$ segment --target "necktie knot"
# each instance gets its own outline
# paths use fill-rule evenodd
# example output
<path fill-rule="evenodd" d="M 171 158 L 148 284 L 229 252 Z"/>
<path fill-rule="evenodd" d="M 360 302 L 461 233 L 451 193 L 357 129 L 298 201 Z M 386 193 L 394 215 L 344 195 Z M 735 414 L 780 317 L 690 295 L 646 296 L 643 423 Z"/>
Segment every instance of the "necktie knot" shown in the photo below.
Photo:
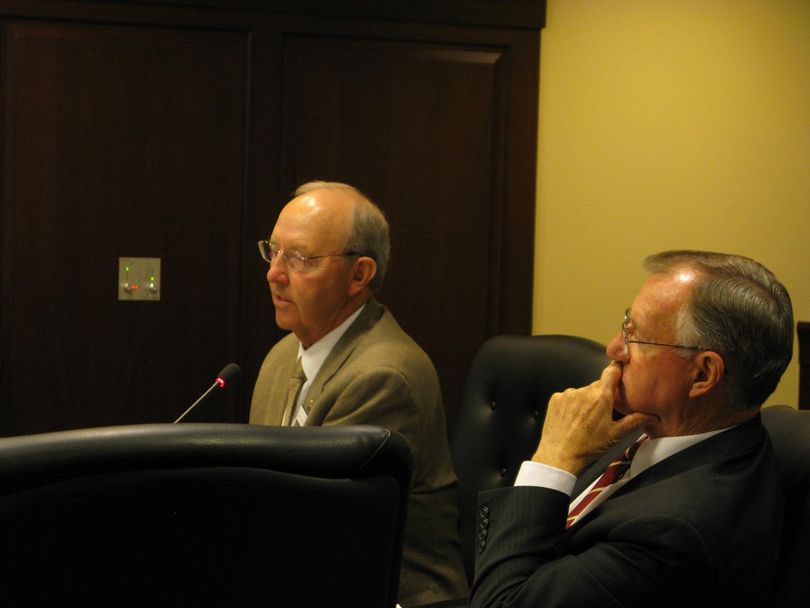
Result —
<path fill-rule="evenodd" d="M 305 373 L 303 369 L 302 361 L 302 357 L 299 357 L 296 362 L 296 365 L 293 371 L 292 378 L 297 380 L 301 382 L 301 383 L 305 382 L 307 378 Z"/>

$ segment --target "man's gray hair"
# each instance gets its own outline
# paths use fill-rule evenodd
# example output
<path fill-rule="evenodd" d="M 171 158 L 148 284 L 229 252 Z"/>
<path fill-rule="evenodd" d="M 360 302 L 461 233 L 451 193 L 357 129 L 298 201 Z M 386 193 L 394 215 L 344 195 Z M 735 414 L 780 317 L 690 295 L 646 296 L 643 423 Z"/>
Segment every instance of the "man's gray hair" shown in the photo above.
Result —
<path fill-rule="evenodd" d="M 377 266 L 376 274 L 370 284 L 372 291 L 376 293 L 381 289 L 390 257 L 390 230 L 389 225 L 382 210 L 365 195 L 353 186 L 344 183 L 323 181 L 311 181 L 298 187 L 294 193 L 296 197 L 312 191 L 324 189 L 339 189 L 355 195 L 353 219 L 345 249 L 374 259 Z"/>
<path fill-rule="evenodd" d="M 652 273 L 670 273 L 686 268 L 698 271 L 697 281 L 688 302 L 679 313 L 676 325 L 677 339 L 680 344 L 694 344 L 717 352 L 723 357 L 730 384 L 731 406 L 741 409 L 760 406 L 775 389 L 792 356 L 794 331 L 792 304 L 788 292 L 771 271 L 752 259 L 738 255 L 690 250 L 673 250 L 651 255 L 645 261 L 645 268 Z"/>

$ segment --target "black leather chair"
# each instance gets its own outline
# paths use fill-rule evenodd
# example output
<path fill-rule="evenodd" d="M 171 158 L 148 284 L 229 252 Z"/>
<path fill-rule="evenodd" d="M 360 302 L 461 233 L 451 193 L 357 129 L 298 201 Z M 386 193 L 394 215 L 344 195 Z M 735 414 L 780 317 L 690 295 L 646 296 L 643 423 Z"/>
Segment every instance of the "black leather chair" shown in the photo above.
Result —
<path fill-rule="evenodd" d="M 477 537 L 477 496 L 479 491 L 513 484 L 521 463 L 532 456 L 538 443 L 549 398 L 553 393 L 572 387 L 584 386 L 594 381 L 609 362 L 604 346 L 585 338 L 562 335 L 543 335 L 535 336 L 501 335 L 490 339 L 481 346 L 472 364 L 463 388 L 460 406 L 451 438 L 451 450 L 454 467 L 459 480 L 459 524 L 464 562 L 468 577 L 472 581 Z"/>
<path fill-rule="evenodd" d="M 771 437 L 783 479 L 786 507 L 780 561 L 772 594 L 772 608 L 794 608 L 800 606 L 810 606 L 810 577 L 807 572 L 807 567 L 810 562 L 810 411 L 800 411 L 784 405 L 762 408 L 762 420 Z"/>
<path fill-rule="evenodd" d="M 379 607 L 395 605 L 411 466 L 408 444 L 402 437 L 379 427 L 277 428 L 230 424 L 187 424 L 183 425 L 143 425 L 90 429 L 2 439 L 0 445 L 0 604 L 6 606 L 324 606 Z"/>

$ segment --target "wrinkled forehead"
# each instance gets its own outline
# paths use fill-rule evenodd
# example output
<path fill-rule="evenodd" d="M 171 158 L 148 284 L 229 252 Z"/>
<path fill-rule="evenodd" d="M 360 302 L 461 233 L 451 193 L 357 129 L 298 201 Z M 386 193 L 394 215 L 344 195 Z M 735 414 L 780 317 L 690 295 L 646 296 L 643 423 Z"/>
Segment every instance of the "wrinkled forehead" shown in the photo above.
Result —
<path fill-rule="evenodd" d="M 288 203 L 282 210 L 271 234 L 271 240 L 283 248 L 295 248 L 311 254 L 314 250 L 342 248 L 348 239 L 353 213 L 353 205 L 338 193 L 327 190 L 316 190 L 297 197 Z"/>
<path fill-rule="evenodd" d="M 674 320 L 678 313 L 688 301 L 692 290 L 696 283 L 697 274 L 688 270 L 652 274 L 644 284 L 631 306 L 630 316 L 633 321 L 637 323 L 641 321 L 655 323 Z"/>

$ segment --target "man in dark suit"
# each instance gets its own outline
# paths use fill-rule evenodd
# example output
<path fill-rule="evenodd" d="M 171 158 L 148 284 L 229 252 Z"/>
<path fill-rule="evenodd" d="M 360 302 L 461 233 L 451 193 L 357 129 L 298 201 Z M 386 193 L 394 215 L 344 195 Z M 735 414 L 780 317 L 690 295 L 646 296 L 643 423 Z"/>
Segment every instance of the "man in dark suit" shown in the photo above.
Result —
<path fill-rule="evenodd" d="M 479 504 L 481 534 L 470 606 L 533 606 L 574 608 L 580 606 L 765 606 L 781 533 L 781 496 L 771 443 L 760 422 L 759 407 L 775 388 L 792 355 L 793 317 L 788 292 L 765 267 L 741 256 L 691 251 L 672 251 L 651 256 L 645 263 L 651 274 L 625 316 L 621 331 L 606 348 L 613 361 L 593 385 L 556 394 L 550 400 L 541 438 L 533 459 L 522 466 L 514 487 L 481 493 Z M 609 468 L 617 480 L 607 485 L 597 479 Z M 613 408 L 625 415 L 614 422 Z M 633 454 L 623 451 L 634 443 Z"/>
<path fill-rule="evenodd" d="M 278 325 L 292 332 L 271 349 L 261 368 L 252 399 L 250 423 L 273 425 L 335 425 L 374 424 L 399 432 L 408 440 L 414 457 L 398 601 L 404 608 L 467 596 L 467 588 L 457 534 L 456 478 L 450 460 L 443 405 L 436 371 L 426 353 L 401 329 L 391 313 L 373 297 L 382 282 L 389 255 L 388 225 L 381 211 L 355 188 L 344 184 L 315 182 L 302 186 L 280 214 L 269 240 L 259 242 L 261 254 L 270 264 L 267 275 Z"/>

